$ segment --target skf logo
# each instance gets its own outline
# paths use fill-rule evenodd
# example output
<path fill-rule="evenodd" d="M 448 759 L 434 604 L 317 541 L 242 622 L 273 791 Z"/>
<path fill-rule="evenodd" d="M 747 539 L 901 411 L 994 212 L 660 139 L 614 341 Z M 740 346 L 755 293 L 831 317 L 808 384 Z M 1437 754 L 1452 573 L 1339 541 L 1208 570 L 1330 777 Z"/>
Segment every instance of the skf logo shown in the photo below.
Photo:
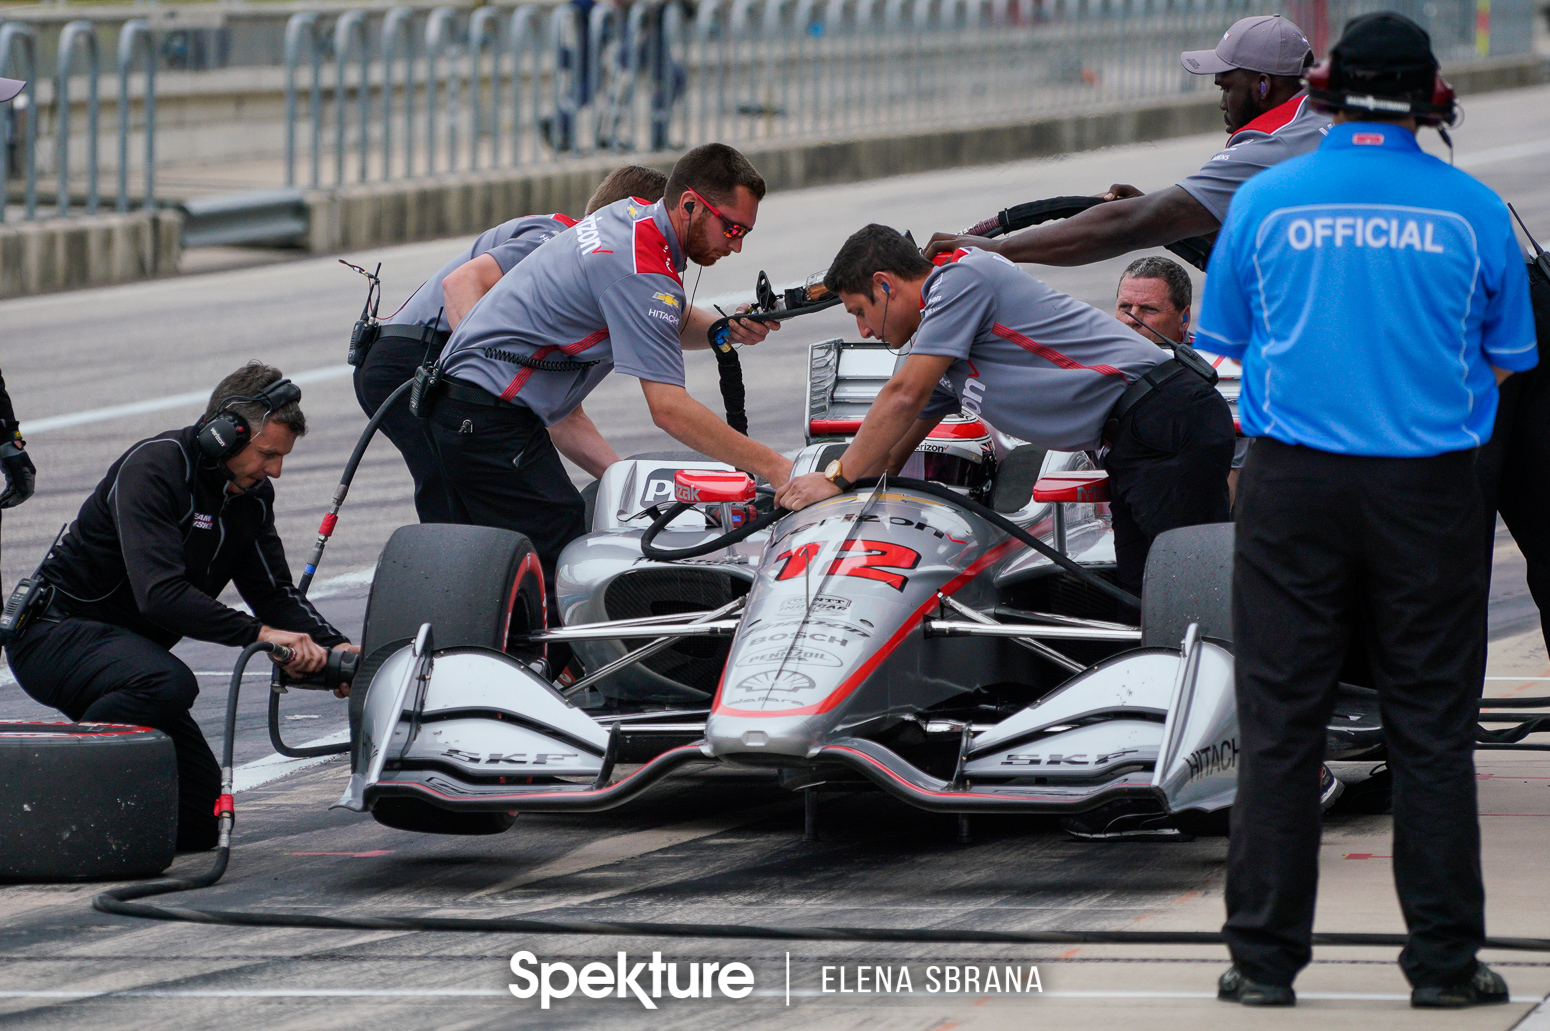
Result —
<path fill-rule="evenodd" d="M 514 753 L 510 754 L 492 753 L 488 754 L 467 752 L 459 749 L 447 749 L 440 755 L 463 762 L 474 764 L 497 765 L 507 764 L 518 765 L 546 765 L 551 763 L 580 757 L 578 753 L 537 753 L 530 760 L 526 753 Z"/>
<path fill-rule="evenodd" d="M 196 530 L 209 530 L 213 528 L 214 522 L 214 517 L 210 514 L 196 513 L 194 515 L 193 525 Z"/>
<path fill-rule="evenodd" d="M 657 293 L 652 295 L 652 299 L 657 300 L 670 307 L 675 309 L 680 307 L 680 302 L 674 296 L 664 293 Z"/>

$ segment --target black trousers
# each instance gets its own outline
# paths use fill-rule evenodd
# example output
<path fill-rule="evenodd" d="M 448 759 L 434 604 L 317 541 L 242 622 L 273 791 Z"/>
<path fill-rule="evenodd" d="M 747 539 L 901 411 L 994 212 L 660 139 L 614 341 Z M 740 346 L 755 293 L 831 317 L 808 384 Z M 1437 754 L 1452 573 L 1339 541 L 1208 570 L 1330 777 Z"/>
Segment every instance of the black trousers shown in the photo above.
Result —
<path fill-rule="evenodd" d="M 402 455 L 414 481 L 414 502 L 421 523 L 455 522 L 443 473 L 422 421 L 411 415 L 406 394 L 388 411 L 380 428 Z M 391 337 L 375 343 L 368 352 L 366 361 L 353 372 L 357 400 L 368 417 L 373 415 L 393 390 L 412 377 L 424 358 L 424 347 L 416 341 L 405 338 Z"/>
<path fill-rule="evenodd" d="M 527 408 L 478 406 L 443 396 L 437 398 L 431 419 L 425 422 L 444 469 L 454 522 L 504 528 L 519 532 L 531 539 L 544 569 L 552 623 L 557 621 L 553 584 L 556 561 L 563 547 L 586 532 L 583 501 L 567 474 L 543 422 Z"/>
<path fill-rule="evenodd" d="M 1527 372 L 1512 375 L 1501 385 L 1499 407 L 1492 438 L 1479 452 L 1476 468 L 1486 511 L 1485 537 L 1488 563 L 1495 544 L 1495 515 L 1499 512 L 1526 560 L 1526 578 L 1532 597 L 1541 614 L 1541 630 L 1550 647 L 1550 625 L 1544 618 L 1550 611 L 1550 376 L 1544 367 L 1550 356 L 1542 356 L 1540 365 Z M 1542 334 L 1542 339 L 1550 342 L 1550 334 Z"/>
<path fill-rule="evenodd" d="M 1147 558 L 1153 540 L 1162 532 L 1187 526 L 1226 521 L 1231 517 L 1227 481 L 1234 454 L 1235 434 L 1229 406 L 1216 390 L 1196 375 L 1185 370 L 1157 388 L 1132 411 L 1111 445 L 1103 464 L 1109 473 L 1118 584 L 1139 597 Z"/>
<path fill-rule="evenodd" d="M 178 765 L 179 807 L 177 846 L 180 850 L 204 850 L 215 846 L 218 828 L 213 809 L 220 790 L 220 769 L 201 731 L 189 712 L 199 692 L 198 681 L 186 665 L 164 648 L 130 630 L 91 620 L 72 617 L 56 622 L 36 622 L 6 648 L 11 668 L 22 688 L 36 701 L 60 710 L 73 721 L 118 723 L 148 726 L 166 733 L 174 743 Z"/>
<path fill-rule="evenodd" d="M 1473 746 L 1485 660 L 1480 625 L 1486 600 L 1486 569 L 1480 558 L 1482 506 L 1474 481 L 1473 451 L 1416 459 L 1346 457 L 1260 438 L 1247 460 L 1237 498 L 1233 603 L 1240 738 L 1238 794 L 1232 813 L 1224 933 L 1234 960 L 1249 979 L 1286 986 L 1310 959 L 1320 838 L 1319 775 L 1339 672 L 1351 646 L 1364 644 L 1380 704 L 1394 786 L 1393 871 L 1410 938 L 1399 960 L 1413 986 L 1442 986 L 1468 979 L 1485 929 Z"/>

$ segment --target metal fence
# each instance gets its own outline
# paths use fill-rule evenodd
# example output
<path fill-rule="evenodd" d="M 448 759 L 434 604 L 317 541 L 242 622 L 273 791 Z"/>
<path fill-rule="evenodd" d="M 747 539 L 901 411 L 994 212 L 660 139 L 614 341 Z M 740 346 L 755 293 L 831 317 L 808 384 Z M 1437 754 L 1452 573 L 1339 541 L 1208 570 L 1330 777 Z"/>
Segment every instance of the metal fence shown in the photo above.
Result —
<path fill-rule="evenodd" d="M 671 152 L 708 140 L 743 143 L 989 123 L 1213 88 L 1210 80 L 1183 72 L 1179 51 L 1210 47 L 1236 18 L 1283 9 L 1323 48 L 1348 17 L 1378 8 L 1398 8 L 1428 26 L 1440 58 L 1450 63 L 1528 51 L 1533 0 L 1204 0 L 697 0 L 637 0 L 624 4 L 301 9 L 275 13 L 284 95 L 281 166 L 286 187 L 313 187 L 400 179 L 565 160 L 572 155 Z M 0 26 L 0 75 L 33 80 L 14 106 L 0 106 L 0 140 L 6 141 L 6 195 L 28 219 L 38 214 L 40 164 L 57 180 L 53 207 L 60 214 L 97 211 L 104 150 L 117 175 L 117 208 L 156 206 L 156 71 L 184 61 L 154 19 L 122 21 L 116 51 L 99 42 L 104 29 L 83 18 L 42 28 L 15 21 Z M 117 61 L 116 119 L 102 119 L 99 86 L 104 59 Z M 264 48 L 211 45 L 211 53 L 257 53 Z M 39 95 L 39 71 L 51 75 L 46 99 Z M 99 147 L 99 136 L 116 131 L 116 148 Z M 56 43 L 50 55 L 39 54 L 40 37 Z"/>

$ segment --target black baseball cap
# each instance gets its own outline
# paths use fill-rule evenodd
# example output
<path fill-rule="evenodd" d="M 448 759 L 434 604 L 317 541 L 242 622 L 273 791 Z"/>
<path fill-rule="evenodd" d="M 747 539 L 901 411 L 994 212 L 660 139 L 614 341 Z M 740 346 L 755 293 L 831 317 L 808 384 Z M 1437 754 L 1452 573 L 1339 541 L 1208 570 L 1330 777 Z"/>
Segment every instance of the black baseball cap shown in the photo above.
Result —
<path fill-rule="evenodd" d="M 1350 91 L 1364 91 L 1374 96 L 1408 99 L 1424 99 L 1430 96 L 1439 64 L 1433 52 L 1428 33 L 1412 20 L 1393 12 L 1378 12 L 1353 19 L 1348 22 L 1340 39 L 1331 49 L 1331 88 Z"/>

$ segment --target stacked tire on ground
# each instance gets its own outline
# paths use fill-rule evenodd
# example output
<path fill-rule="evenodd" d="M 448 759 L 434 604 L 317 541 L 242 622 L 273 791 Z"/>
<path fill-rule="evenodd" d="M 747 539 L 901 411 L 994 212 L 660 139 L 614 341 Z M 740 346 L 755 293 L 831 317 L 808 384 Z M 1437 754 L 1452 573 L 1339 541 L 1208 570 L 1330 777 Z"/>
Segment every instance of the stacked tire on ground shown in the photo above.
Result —
<path fill-rule="evenodd" d="M 171 738 L 159 731 L 139 726 L 20 720 L 0 721 L 0 880 L 65 881 L 145 877 L 163 872 L 174 860 L 178 815 L 177 762 Z"/>
<path fill-rule="evenodd" d="M 362 639 L 362 661 L 350 697 L 352 768 L 358 765 L 361 715 L 373 676 L 390 655 L 413 642 L 421 624 L 431 623 L 435 650 L 471 646 L 505 651 L 525 659 L 538 658 L 538 651 L 513 646 L 512 639 L 546 625 L 542 573 L 536 553 L 526 536 L 503 529 L 445 524 L 416 524 L 399 528 L 389 539 L 379 560 L 369 596 Z M 453 813 L 414 798 L 381 798 L 372 812 L 378 822 L 398 829 L 440 834 L 487 834 L 503 832 L 512 826 L 515 816 L 505 813 Z"/>

